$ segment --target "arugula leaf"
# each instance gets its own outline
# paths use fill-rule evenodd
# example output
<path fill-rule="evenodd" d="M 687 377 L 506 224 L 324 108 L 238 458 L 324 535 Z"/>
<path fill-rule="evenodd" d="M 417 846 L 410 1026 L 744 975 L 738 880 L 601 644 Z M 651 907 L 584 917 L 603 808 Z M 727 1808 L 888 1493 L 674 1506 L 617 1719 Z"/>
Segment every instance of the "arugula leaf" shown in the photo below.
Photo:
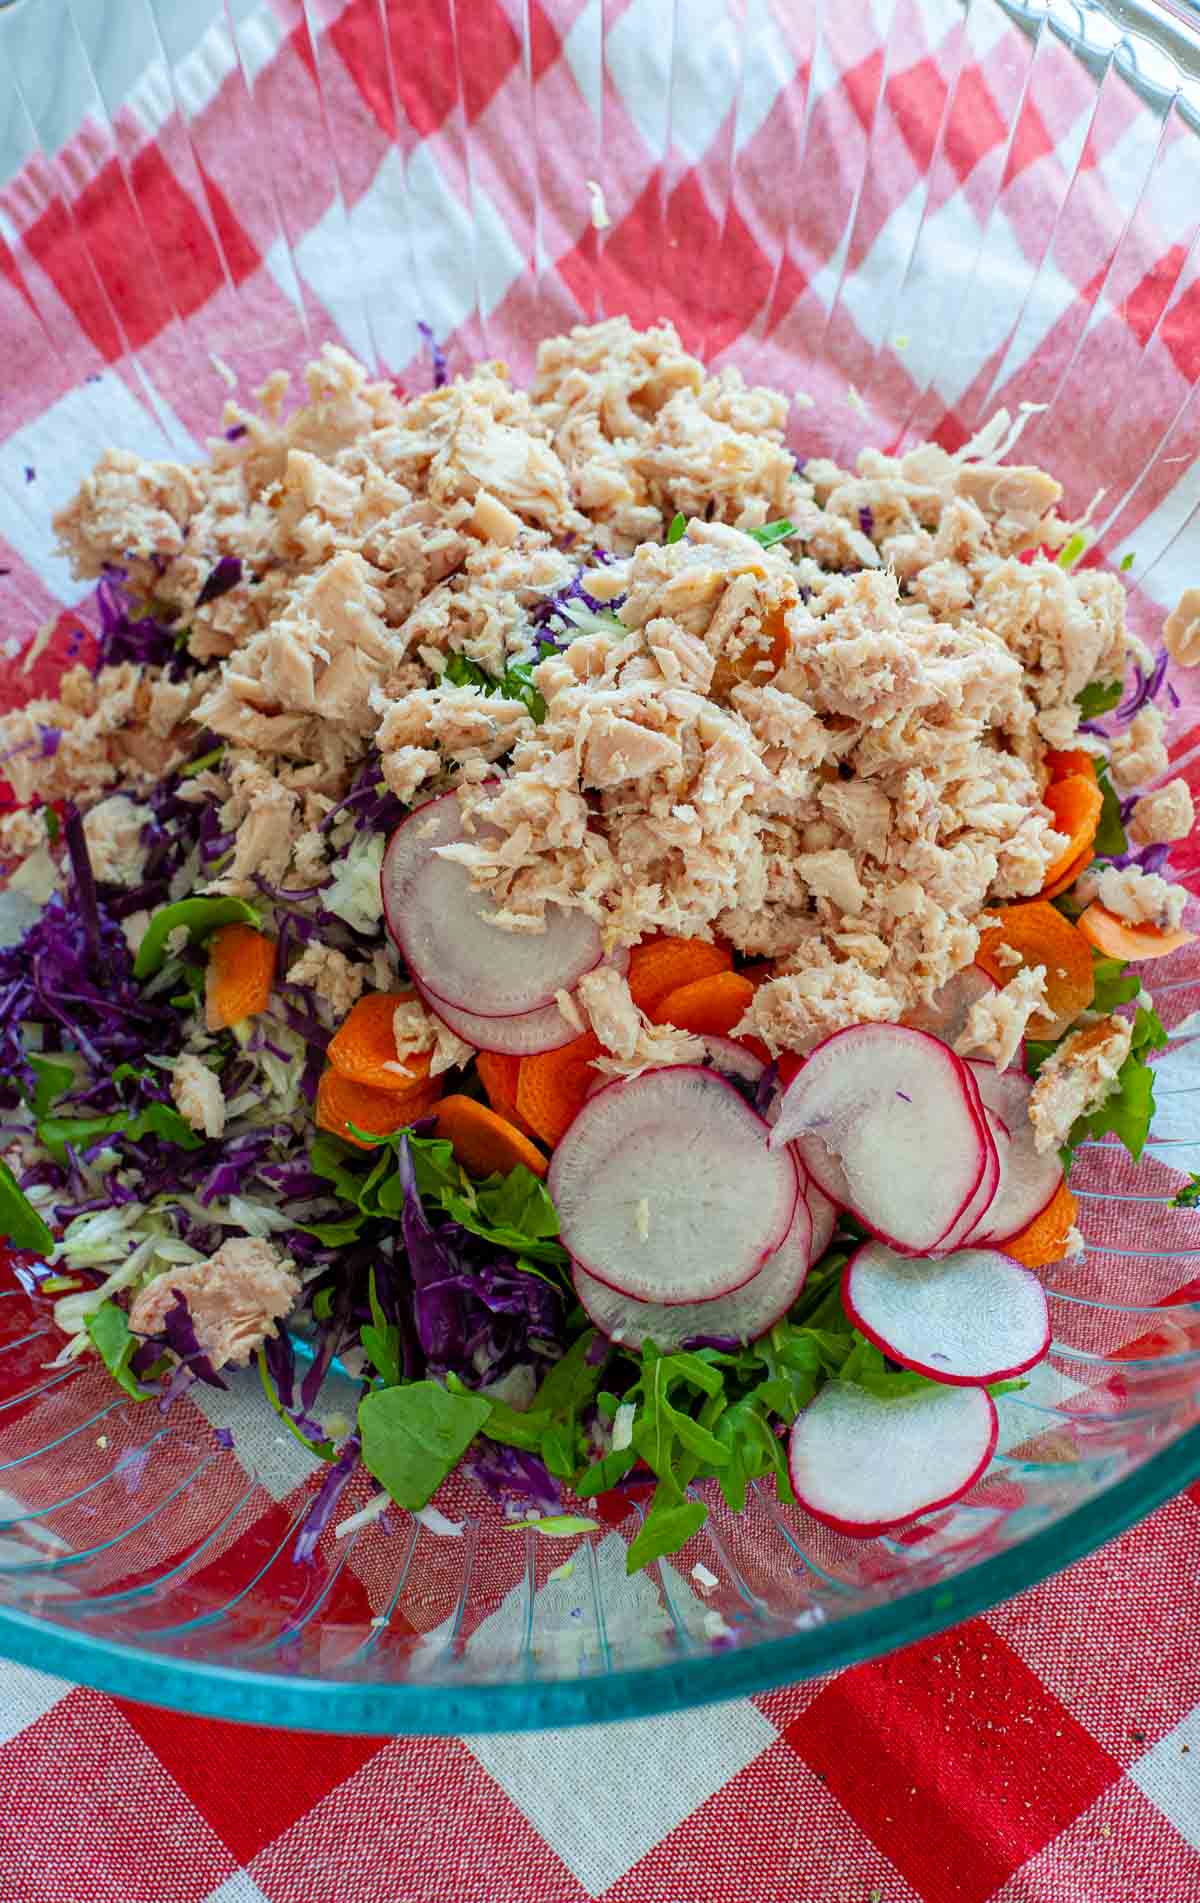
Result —
<path fill-rule="evenodd" d="M 85 1329 L 97 1352 L 118 1385 L 136 1402 L 151 1398 L 153 1391 L 143 1387 L 129 1369 L 128 1363 L 139 1344 L 138 1338 L 130 1332 L 125 1310 L 109 1298 L 85 1317 Z"/>
<path fill-rule="evenodd" d="M 795 525 L 787 518 L 781 518 L 757 528 L 752 528 L 747 533 L 764 548 L 769 547 L 795 533 Z"/>
<path fill-rule="evenodd" d="M 156 1101 L 138 1112 L 118 1111 L 102 1116 L 86 1118 L 54 1117 L 43 1118 L 37 1125 L 38 1138 L 60 1165 L 67 1163 L 66 1146 L 69 1142 L 78 1150 L 85 1149 L 102 1137 L 113 1135 L 124 1135 L 135 1141 L 149 1134 L 154 1134 L 187 1150 L 200 1148 L 202 1140 L 176 1109 Z"/>
<path fill-rule="evenodd" d="M 1075 567 L 1082 557 L 1088 546 L 1087 538 L 1081 533 L 1077 532 L 1069 538 L 1060 550 L 1056 558 L 1057 565 L 1069 571 Z"/>
<path fill-rule="evenodd" d="M 839 1371 L 839 1379 L 858 1385 L 879 1399 L 888 1400 L 899 1399 L 940 1385 L 922 1375 L 906 1369 L 888 1370 L 883 1353 L 856 1330 L 853 1349 Z"/>
<path fill-rule="evenodd" d="M 1154 1010 L 1139 1009 L 1135 1018 L 1130 1051 L 1119 1070 L 1114 1091 L 1096 1110 L 1076 1120 L 1069 1134 L 1067 1146 L 1072 1153 L 1084 1139 L 1097 1139 L 1106 1134 L 1115 1134 L 1135 1162 L 1139 1159 L 1145 1144 L 1155 1107 L 1152 1068 L 1143 1060 L 1143 1050 L 1165 1048 L 1169 1038 Z"/>
<path fill-rule="evenodd" d="M 1104 957 L 1093 951 L 1093 972 L 1095 988 L 1091 1009 L 1109 1016 L 1119 1004 L 1132 1001 L 1141 989 L 1141 980 L 1136 974 L 1130 973 L 1127 964 L 1122 960 Z"/>
<path fill-rule="evenodd" d="M 413 1511 L 425 1505 L 450 1473 L 487 1420 L 493 1405 L 484 1397 L 467 1393 L 452 1393 L 432 1379 L 372 1391 L 359 1404 L 358 1419 L 364 1465 L 398 1505 Z"/>
<path fill-rule="evenodd" d="M 1128 849 L 1128 842 L 1121 816 L 1120 801 L 1110 782 L 1107 763 L 1097 762 L 1097 777 L 1103 802 L 1094 843 L 1095 852 L 1101 856 L 1109 857 L 1122 854 Z"/>
<path fill-rule="evenodd" d="M 387 1386 L 399 1386 L 402 1380 L 402 1341 L 400 1329 L 396 1324 L 389 1322 L 378 1301 L 375 1270 L 372 1266 L 369 1275 L 369 1299 L 372 1321 L 360 1328 L 360 1340 L 363 1349 Z"/>
<path fill-rule="evenodd" d="M 53 1247 L 54 1238 L 46 1223 L 21 1190 L 10 1168 L 0 1159 L 0 1235 L 6 1238 L 17 1249 L 45 1253 Z"/>
<path fill-rule="evenodd" d="M 582 1516 L 566 1514 L 559 1514 L 504 1522 L 504 1531 L 530 1530 L 547 1537 L 556 1538 L 571 1537 L 597 1530 L 599 1522 Z"/>
<path fill-rule="evenodd" d="M 179 927 L 185 927 L 192 942 L 198 942 L 219 927 L 231 923 L 245 922 L 257 928 L 261 923 L 260 913 L 252 906 L 239 898 L 222 896 L 206 897 L 200 896 L 180 900 L 162 907 L 153 914 L 134 959 L 134 975 L 140 979 L 148 978 L 161 969 L 167 958 L 166 942 L 171 933 Z"/>
<path fill-rule="evenodd" d="M 677 512 L 671 520 L 665 540 L 668 545 L 676 543 L 683 538 L 686 528 L 686 518 L 681 512 Z"/>
<path fill-rule="evenodd" d="M 579 1419 L 597 1394 L 607 1359 L 596 1362 L 591 1359 L 598 1331 L 589 1327 L 546 1373 L 528 1409 L 518 1410 L 490 1396 L 492 1410 L 483 1433 L 494 1441 L 538 1454 L 547 1468 L 556 1478 L 572 1480 L 587 1449 Z M 456 1394 L 469 1392 L 455 1375 L 447 1375 L 447 1387 Z M 631 1449 L 628 1465 L 632 1465 L 634 1456 Z"/>
<path fill-rule="evenodd" d="M 1093 720 L 1114 708 L 1120 702 L 1124 689 L 1123 679 L 1108 682 L 1090 682 L 1076 697 L 1082 719 Z"/>
<path fill-rule="evenodd" d="M 76 1082 L 76 1070 L 68 1059 L 29 1053 L 28 1060 L 37 1078 L 36 1088 L 30 1101 L 30 1108 L 35 1119 L 43 1118 L 49 1110 Z"/>
<path fill-rule="evenodd" d="M 676 1552 L 704 1526 L 708 1516 L 708 1507 L 701 1501 L 677 1500 L 660 1487 L 656 1492 L 641 1528 L 629 1548 L 627 1555 L 627 1573 L 633 1574 L 651 1562 Z"/>
<path fill-rule="evenodd" d="M 1170 1201 L 1169 1206 L 1175 1208 L 1193 1208 L 1200 1207 L 1200 1173 L 1191 1173 L 1188 1183 L 1180 1189 Z"/>

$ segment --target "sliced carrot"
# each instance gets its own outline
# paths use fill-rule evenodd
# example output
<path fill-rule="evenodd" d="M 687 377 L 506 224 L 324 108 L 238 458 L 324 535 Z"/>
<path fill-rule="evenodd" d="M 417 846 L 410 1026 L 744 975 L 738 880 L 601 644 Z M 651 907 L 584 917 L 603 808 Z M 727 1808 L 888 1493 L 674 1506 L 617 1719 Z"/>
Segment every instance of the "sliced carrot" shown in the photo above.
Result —
<path fill-rule="evenodd" d="M 208 940 L 208 961 L 206 977 L 206 1021 L 208 1030 L 215 1032 L 263 1011 L 268 1006 L 276 959 L 276 942 L 245 923 L 233 923 L 217 929 Z"/>
<path fill-rule="evenodd" d="M 981 933 L 975 963 L 1002 987 L 1021 969 L 1044 966 L 1046 1007 L 1029 1020 L 1029 1029 L 1036 1038 L 1059 1036 L 1091 1004 L 1094 994 L 1094 967 L 1090 947 L 1077 928 L 1044 899 L 1006 907 L 999 925 Z M 1019 955 L 1019 963 L 1007 963 L 1000 954 L 1005 947 Z"/>
<path fill-rule="evenodd" d="M 1021 1233 L 997 1246 L 1028 1268 L 1037 1268 L 1060 1260 L 1065 1253 L 1070 1231 L 1077 1219 L 1077 1204 L 1064 1181 L 1049 1203 Z"/>
<path fill-rule="evenodd" d="M 520 1164 L 539 1177 L 544 1177 L 548 1168 L 547 1159 L 526 1136 L 504 1117 L 473 1099 L 462 1095 L 452 1095 L 442 1099 L 437 1109 L 437 1135 L 451 1142 L 459 1162 L 473 1175 L 488 1176 L 495 1172 L 506 1174 Z"/>
<path fill-rule="evenodd" d="M 761 669 L 762 661 L 769 661 L 769 673 L 776 673 L 783 665 L 789 652 L 790 642 L 785 609 L 781 606 L 769 611 L 758 636 L 746 645 L 735 660 L 721 654 L 715 664 L 709 690 L 712 698 L 725 699 L 742 681 L 767 679 L 767 673 Z"/>
<path fill-rule="evenodd" d="M 379 1090 L 347 1078 L 330 1065 L 322 1074 L 318 1088 L 314 1119 L 318 1125 L 360 1148 L 372 1147 L 352 1132 L 350 1126 L 374 1136 L 390 1135 L 424 1115 L 439 1101 L 441 1087 L 439 1079 L 424 1083 L 406 1092 Z"/>
<path fill-rule="evenodd" d="M 730 1036 L 753 1000 L 755 988 L 749 979 L 730 970 L 716 973 L 679 987 L 668 993 L 648 1014 L 655 1023 L 672 1025 L 697 1035 Z"/>
<path fill-rule="evenodd" d="M 410 1055 L 400 1070 L 394 1028 L 394 1017 L 397 1007 L 413 1001 L 415 994 L 410 990 L 393 994 L 372 992 L 357 1001 L 328 1045 L 327 1059 L 347 1079 L 381 1090 L 407 1092 L 428 1078 L 432 1052 Z"/>
<path fill-rule="evenodd" d="M 1164 930 L 1149 924 L 1132 925 L 1119 918 L 1097 900 L 1086 907 L 1078 922 L 1078 929 L 1085 939 L 1105 956 L 1132 962 L 1141 962 L 1165 956 L 1196 940 L 1196 934 L 1182 929 Z"/>
<path fill-rule="evenodd" d="M 518 1082 L 522 1061 L 519 1056 L 478 1050 L 475 1059 L 476 1069 L 492 1109 L 512 1123 L 528 1137 L 536 1134 L 519 1112 L 517 1105 Z"/>
<path fill-rule="evenodd" d="M 525 1057 L 521 1060 L 517 1094 L 517 1111 L 536 1136 L 552 1147 L 558 1143 L 593 1087 L 604 1075 L 593 1068 L 592 1060 L 600 1055 L 601 1047 L 594 1033 L 587 1032 L 558 1049 Z"/>
<path fill-rule="evenodd" d="M 1055 831 L 1067 836 L 1068 844 L 1046 870 L 1043 889 L 1054 884 L 1081 853 L 1093 845 L 1101 816 L 1103 797 L 1096 780 L 1074 772 L 1050 783 L 1043 795 L 1043 801 L 1053 814 Z"/>
<path fill-rule="evenodd" d="M 1045 763 L 1050 771 L 1052 783 L 1074 775 L 1080 775 L 1098 784 L 1095 757 L 1083 749 L 1066 750 L 1048 750 L 1044 756 Z"/>
<path fill-rule="evenodd" d="M 699 939 L 661 936 L 644 941 L 632 949 L 628 979 L 632 999 L 647 1015 L 670 992 L 700 979 L 732 969 L 732 954 L 727 947 Z"/>
<path fill-rule="evenodd" d="M 1072 861 L 1057 879 L 1043 887 L 1040 897 L 1047 901 L 1057 897 L 1071 888 L 1082 874 L 1093 862 L 1095 855 L 1093 847 L 1089 846 Z"/>

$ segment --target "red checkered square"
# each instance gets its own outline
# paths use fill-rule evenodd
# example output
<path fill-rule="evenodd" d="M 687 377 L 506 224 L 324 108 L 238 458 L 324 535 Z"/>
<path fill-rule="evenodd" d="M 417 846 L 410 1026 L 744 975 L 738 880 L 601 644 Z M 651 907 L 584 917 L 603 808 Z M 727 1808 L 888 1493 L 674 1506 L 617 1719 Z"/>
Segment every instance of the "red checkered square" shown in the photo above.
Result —
<path fill-rule="evenodd" d="M 501 1789 L 458 1740 L 398 1739 L 389 1742 L 331 1797 L 317 1805 L 255 1859 L 250 1871 L 269 1903 L 394 1903 L 411 1897 L 414 1903 L 584 1903 L 586 1892 Z M 325 1741 L 309 1739 L 308 1748 L 319 1753 Z"/>
<path fill-rule="evenodd" d="M 0 1750 L 0 1903 L 153 1903 L 197 1903 L 236 1868 L 229 1850 L 112 1701 L 78 1688 Z"/>
<path fill-rule="evenodd" d="M 385 1748 L 381 1739 L 324 1735 L 318 1743 L 306 1734 L 209 1720 L 116 1699 L 112 1707 L 121 1712 L 155 1758 L 240 1863 L 247 1863 Z"/>
<path fill-rule="evenodd" d="M 1000 1607 L 989 1615 L 990 1623 L 1116 1762 L 1126 1767 L 1182 1719 L 1200 1699 L 1200 1683 L 1195 1664 L 1200 1648 L 1200 1604 L 1195 1593 L 1196 1555 L 1200 1540 L 1200 1513 L 1191 1501 L 1180 1500 L 1163 1507 L 1152 1517 L 1029 1595 Z M 1097 1603 L 1107 1607 L 1102 1621 L 1093 1616 Z"/>
<path fill-rule="evenodd" d="M 995 1631 L 981 1620 L 843 1674 L 783 1734 L 806 1765 L 823 1776 L 859 1827 L 887 1852 L 926 1903 L 984 1903 L 1002 1882 L 1055 1836 L 1117 1778 L 1120 1768 Z M 1046 1777 L 1046 1759 L 1053 1759 L 1054 1776 Z M 851 1736 L 857 1741 L 852 1752 L 841 1742 Z"/>

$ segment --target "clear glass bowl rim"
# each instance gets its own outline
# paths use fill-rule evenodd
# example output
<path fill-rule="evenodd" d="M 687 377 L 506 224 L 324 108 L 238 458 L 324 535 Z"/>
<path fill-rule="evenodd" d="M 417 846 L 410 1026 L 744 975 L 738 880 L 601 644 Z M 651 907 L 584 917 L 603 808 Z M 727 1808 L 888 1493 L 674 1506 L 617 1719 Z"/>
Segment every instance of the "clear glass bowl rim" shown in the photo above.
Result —
<path fill-rule="evenodd" d="M 44 1622 L 24 1612 L 0 1607 L 0 1653 L 17 1662 L 135 1700 L 209 1717 L 315 1732 L 379 1735 L 439 1735 L 522 1730 L 625 1719 L 731 1699 L 829 1673 L 931 1636 L 1044 1581 L 1119 1535 L 1200 1477 L 1200 1424 L 1096 1497 L 1017 1544 L 945 1580 L 854 1614 L 795 1633 L 657 1666 L 568 1678 L 469 1684 L 322 1679 L 185 1661 Z"/>

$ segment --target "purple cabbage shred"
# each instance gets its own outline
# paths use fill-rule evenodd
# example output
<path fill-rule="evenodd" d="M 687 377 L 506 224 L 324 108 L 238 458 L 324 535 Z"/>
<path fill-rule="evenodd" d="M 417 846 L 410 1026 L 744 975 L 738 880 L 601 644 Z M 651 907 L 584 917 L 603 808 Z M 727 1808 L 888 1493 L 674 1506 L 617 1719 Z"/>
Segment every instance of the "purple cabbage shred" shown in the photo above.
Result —
<path fill-rule="evenodd" d="M 242 580 L 243 566 L 240 558 L 228 555 L 220 557 L 211 570 L 197 597 L 195 605 L 198 608 L 214 601 L 231 591 Z"/>
<path fill-rule="evenodd" d="M 432 328 L 427 322 L 418 321 L 417 328 L 429 349 L 431 359 L 434 390 L 442 387 L 448 382 L 448 370 L 446 353 L 435 337 Z"/>
<path fill-rule="evenodd" d="M 306 1515 L 295 1544 L 294 1555 L 297 1564 L 311 1563 L 320 1539 L 330 1521 L 342 1493 L 360 1464 L 361 1441 L 356 1433 L 349 1436 L 336 1460 L 328 1469 Z"/>
<path fill-rule="evenodd" d="M 165 667 L 176 677 L 186 671 L 187 657 L 177 648 L 177 631 L 149 615 L 134 618 L 131 613 L 132 599 L 124 585 L 128 571 L 109 565 L 97 585 L 96 598 L 101 627 L 95 670 L 124 662 Z"/>

